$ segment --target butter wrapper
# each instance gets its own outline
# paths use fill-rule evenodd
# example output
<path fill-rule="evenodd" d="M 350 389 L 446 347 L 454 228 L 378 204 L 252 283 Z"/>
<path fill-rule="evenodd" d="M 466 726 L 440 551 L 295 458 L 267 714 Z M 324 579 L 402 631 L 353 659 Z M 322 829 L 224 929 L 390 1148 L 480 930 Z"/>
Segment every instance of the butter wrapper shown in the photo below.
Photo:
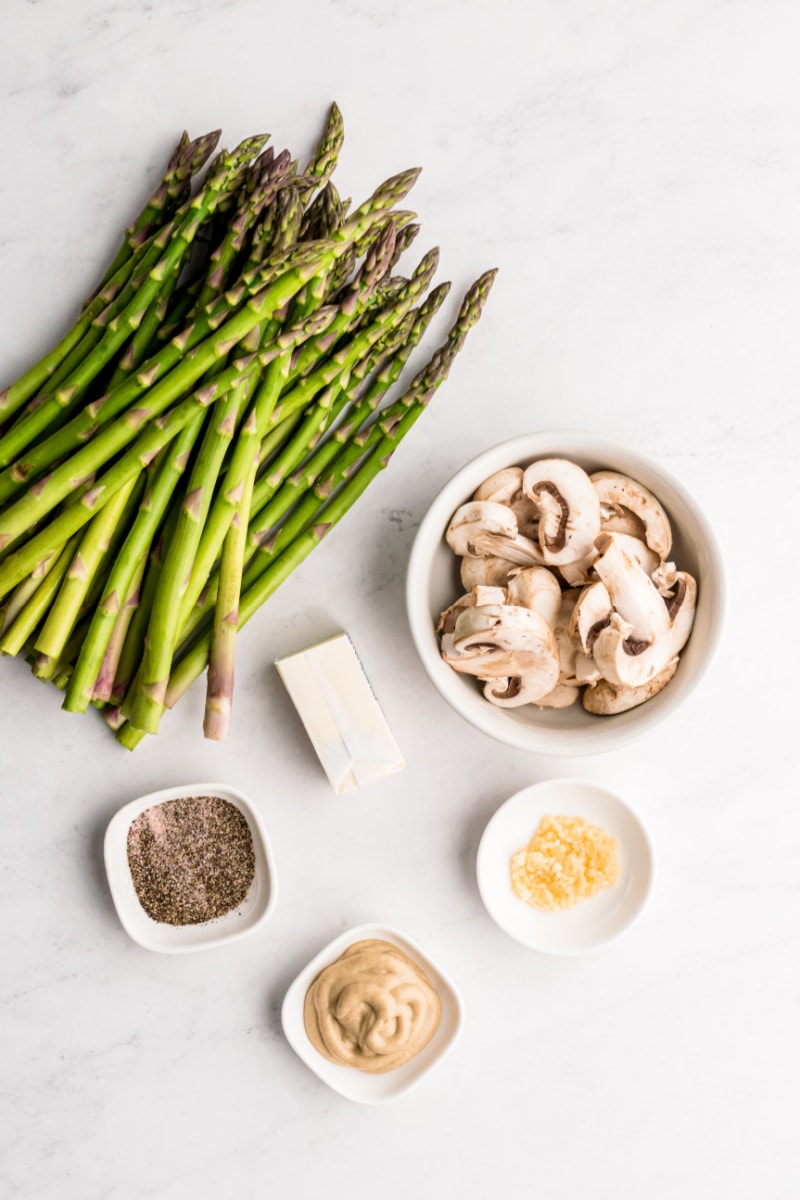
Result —
<path fill-rule="evenodd" d="M 405 767 L 405 761 L 393 736 L 349 636 L 343 633 L 294 655 L 276 661 L 276 667 L 305 727 L 335 793 L 340 795 L 395 773 Z"/>

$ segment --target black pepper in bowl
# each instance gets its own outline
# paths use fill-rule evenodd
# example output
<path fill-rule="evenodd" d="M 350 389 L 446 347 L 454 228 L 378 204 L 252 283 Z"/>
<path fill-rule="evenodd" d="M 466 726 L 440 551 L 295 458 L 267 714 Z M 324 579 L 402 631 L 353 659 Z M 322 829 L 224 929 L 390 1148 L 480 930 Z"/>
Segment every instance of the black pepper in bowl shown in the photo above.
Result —
<path fill-rule="evenodd" d="M 255 859 L 253 840 L 245 817 L 235 805 L 219 797 L 203 796 L 170 800 L 145 810 L 130 825 L 127 840 L 127 856 L 137 896 L 146 913 L 155 921 L 177 926 L 197 924 L 215 919 L 237 908 L 244 900 L 254 879 Z"/>

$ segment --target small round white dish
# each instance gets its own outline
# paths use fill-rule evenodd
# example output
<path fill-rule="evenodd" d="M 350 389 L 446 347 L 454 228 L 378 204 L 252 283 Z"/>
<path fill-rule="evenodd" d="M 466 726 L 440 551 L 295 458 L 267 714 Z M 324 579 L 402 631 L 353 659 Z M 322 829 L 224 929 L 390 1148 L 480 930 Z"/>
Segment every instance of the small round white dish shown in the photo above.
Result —
<path fill-rule="evenodd" d="M 460 1033 L 464 1018 L 463 1002 L 455 984 L 424 952 L 417 944 L 392 927 L 375 924 L 364 924 L 344 932 L 324 947 L 298 975 L 287 991 L 282 1006 L 282 1023 L 287 1040 L 299 1057 L 323 1082 L 347 1099 L 366 1105 L 376 1105 L 396 1099 L 410 1090 L 449 1052 Z M 419 965 L 429 978 L 441 1001 L 441 1017 L 439 1027 L 430 1042 L 406 1064 L 384 1074 L 370 1074 L 332 1063 L 317 1051 L 309 1039 L 304 1025 L 304 1004 L 307 991 L 318 974 L 353 944 L 366 939 L 379 939 L 395 945 Z"/>
<path fill-rule="evenodd" d="M 249 799 L 236 789 L 217 783 L 196 783 L 154 792 L 128 803 L 115 814 L 108 826 L 104 842 L 104 859 L 111 895 L 121 923 L 131 938 L 143 948 L 159 953 L 175 954 L 207 949 L 237 940 L 254 931 L 270 917 L 277 900 L 277 879 L 272 851 L 262 820 Z M 129 826 L 144 810 L 171 800 L 197 796 L 213 796 L 222 798 L 238 808 L 246 820 L 252 837 L 255 856 L 255 872 L 253 881 L 243 903 L 236 909 L 214 920 L 195 925 L 175 926 L 155 921 L 146 913 L 137 896 L 128 861 L 127 842 Z"/>
<path fill-rule="evenodd" d="M 651 891 L 654 871 L 653 850 L 642 821 L 619 796 L 589 781 L 577 779 L 553 779 L 528 787 L 508 799 L 491 818 L 482 836 L 477 858 L 477 877 L 480 894 L 489 914 L 506 933 L 529 948 L 553 955 L 574 955 L 599 948 L 619 936 L 639 915 Z M 509 865 L 512 855 L 527 845 L 543 817 L 548 814 L 580 817 L 612 834 L 619 843 L 621 866 L 620 882 L 571 909 L 550 912 L 535 909 L 516 896 L 511 886 Z"/>
<path fill-rule="evenodd" d="M 462 467 L 444 486 L 427 510 L 415 537 L 407 571 L 406 598 L 409 624 L 416 650 L 431 681 L 448 704 L 475 727 L 506 745 L 537 753 L 574 756 L 604 753 L 630 743 L 674 712 L 692 693 L 710 665 L 719 639 L 725 608 L 724 566 L 717 540 L 699 504 L 676 478 L 659 463 L 633 447 L 593 432 L 547 431 L 523 435 L 489 449 Z M 599 717 L 585 711 L 579 702 L 567 708 L 542 710 L 531 704 L 512 708 L 498 708 L 485 700 L 475 679 L 455 671 L 442 660 L 435 627 L 439 614 L 462 594 L 458 559 L 446 543 L 445 534 L 454 511 L 471 497 L 477 486 L 495 471 L 513 464 L 525 466 L 538 458 L 565 457 L 590 472 L 603 468 L 626 473 L 649 488 L 664 505 L 671 520 L 674 538 L 672 557 L 680 569 L 689 571 L 698 581 L 698 601 L 693 629 L 674 679 L 653 699 L 619 715 Z"/>

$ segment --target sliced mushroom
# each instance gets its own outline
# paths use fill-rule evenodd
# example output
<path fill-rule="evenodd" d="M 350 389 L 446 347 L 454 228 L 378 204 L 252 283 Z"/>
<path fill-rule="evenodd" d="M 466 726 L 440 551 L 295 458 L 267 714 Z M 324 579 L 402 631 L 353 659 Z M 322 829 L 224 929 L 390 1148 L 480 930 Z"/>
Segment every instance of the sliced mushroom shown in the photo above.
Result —
<path fill-rule="evenodd" d="M 613 536 L 615 541 L 628 555 L 633 561 L 638 563 L 648 575 L 652 576 L 663 565 L 657 554 L 651 550 L 643 539 L 624 532 L 615 532 Z M 596 580 L 595 563 L 599 553 L 595 546 L 590 553 L 574 562 L 560 565 L 558 569 L 565 581 L 571 586 L 584 586 Z"/>
<path fill-rule="evenodd" d="M 603 678 L 593 658 L 585 654 L 581 651 L 577 651 L 575 661 L 575 683 L 579 686 L 590 685 L 595 683 Z"/>
<path fill-rule="evenodd" d="M 591 655 L 595 639 L 601 630 L 609 625 L 613 606 L 608 590 L 602 581 L 598 581 L 582 589 L 574 607 L 569 628 L 570 637 L 585 655 Z"/>
<path fill-rule="evenodd" d="M 516 518 L 504 504 L 490 501 L 470 502 L 461 506 L 452 517 L 446 533 L 446 540 L 456 554 L 482 556 L 475 548 L 476 541 L 490 535 L 513 539 L 517 536 L 518 530 Z"/>
<path fill-rule="evenodd" d="M 593 546 L 592 551 L 573 562 L 561 564 L 557 569 L 569 587 L 582 587 L 593 581 L 596 577 L 593 572 L 594 563 L 597 557 L 597 551 Z"/>
<path fill-rule="evenodd" d="M 456 620 L 459 614 L 467 608 L 482 604 L 505 604 L 507 597 L 506 589 L 500 587 L 475 585 L 471 590 L 460 597 L 451 605 L 441 613 L 435 631 L 440 634 L 450 634 L 454 631 Z"/>
<path fill-rule="evenodd" d="M 554 631 L 559 659 L 559 684 L 574 685 L 575 681 L 576 655 L 576 647 L 571 638 L 569 632 L 572 615 L 576 602 L 580 594 L 579 589 L 570 589 L 562 594 L 559 609 L 554 626 Z"/>
<path fill-rule="evenodd" d="M 483 694 L 488 701 L 496 706 L 505 708 L 520 707 L 527 704 L 540 702 L 542 697 L 542 678 L 540 674 L 528 674 L 523 676 L 505 677 L 485 680 Z"/>
<path fill-rule="evenodd" d="M 562 601 L 562 593 L 557 580 L 551 571 L 544 567 L 533 566 L 525 568 L 515 568 L 507 580 L 508 603 L 532 609 L 550 625 L 554 627 Z"/>
<path fill-rule="evenodd" d="M 523 474 L 523 493 L 535 503 L 539 511 L 539 544 L 546 563 L 558 565 L 571 562 L 589 553 L 600 530 L 600 505 L 598 495 L 586 473 L 577 465 L 562 459 L 545 459 L 531 464 Z"/>
<path fill-rule="evenodd" d="M 494 605 L 467 607 L 458 614 L 452 634 L 442 638 L 442 654 L 446 661 L 458 671 L 475 675 L 485 679 L 529 675 L 537 675 L 541 681 L 542 695 L 555 686 L 558 676 L 558 659 L 553 631 L 549 624 L 532 610 L 520 606 Z"/>
<path fill-rule="evenodd" d="M 618 516 L 624 516 L 626 510 L 638 517 L 644 526 L 646 544 L 658 555 L 660 560 L 666 560 L 670 553 L 672 538 L 670 523 L 664 508 L 653 494 L 641 484 L 625 475 L 610 471 L 598 471 L 590 477 L 603 508 L 612 511 Z"/>
<path fill-rule="evenodd" d="M 593 568 L 608 590 L 614 609 L 631 628 L 631 639 L 646 646 L 670 628 L 670 620 L 665 603 L 646 571 L 623 550 L 616 534 L 601 534 L 597 539 L 598 557 Z"/>
<path fill-rule="evenodd" d="M 504 504 L 512 510 L 517 520 L 519 534 L 535 539 L 538 525 L 538 511 L 535 504 L 522 493 L 523 471 L 518 467 L 509 467 L 496 472 L 482 483 L 475 491 L 473 499 L 477 501 L 490 501 Z"/>
<path fill-rule="evenodd" d="M 467 555 L 462 558 L 460 572 L 462 585 L 469 591 L 476 585 L 497 586 L 504 586 L 511 571 L 518 569 L 517 564 L 508 560 L 491 556 L 479 558 Z"/>
<path fill-rule="evenodd" d="M 479 485 L 472 498 L 476 501 L 491 501 L 508 505 L 522 492 L 523 472 L 520 467 L 507 467 L 496 472 Z"/>
<path fill-rule="evenodd" d="M 646 683 L 638 687 L 626 686 L 615 687 L 606 680 L 600 680 L 597 684 L 586 689 L 583 698 L 583 706 L 589 712 L 599 715 L 615 715 L 629 710 L 644 703 L 660 692 L 673 677 L 679 664 L 679 658 L 676 654 L 661 671 Z"/>
<path fill-rule="evenodd" d="M 553 690 L 534 702 L 540 708 L 567 708 L 576 702 L 580 694 L 580 689 L 574 686 L 558 684 Z"/>
<path fill-rule="evenodd" d="M 477 557 L 501 557 L 519 565 L 542 564 L 543 558 L 538 544 L 518 533 L 517 521 L 513 512 L 505 505 L 489 501 L 473 502 L 460 506 L 452 518 L 446 534 L 446 540 L 456 554 Z"/>
<path fill-rule="evenodd" d="M 646 531 L 643 522 L 633 513 L 624 509 L 617 509 L 601 502 L 601 532 L 618 533 L 623 533 L 646 542 Z"/>
<path fill-rule="evenodd" d="M 609 627 L 601 631 L 594 644 L 593 657 L 604 678 L 616 688 L 625 687 L 638 688 L 651 682 L 683 648 L 691 632 L 695 612 L 697 588 L 694 577 L 679 571 L 674 594 L 667 602 L 659 598 L 668 616 L 669 624 L 666 630 L 657 634 L 650 644 L 643 644 L 632 633 L 632 626 L 617 615 L 613 615 Z"/>

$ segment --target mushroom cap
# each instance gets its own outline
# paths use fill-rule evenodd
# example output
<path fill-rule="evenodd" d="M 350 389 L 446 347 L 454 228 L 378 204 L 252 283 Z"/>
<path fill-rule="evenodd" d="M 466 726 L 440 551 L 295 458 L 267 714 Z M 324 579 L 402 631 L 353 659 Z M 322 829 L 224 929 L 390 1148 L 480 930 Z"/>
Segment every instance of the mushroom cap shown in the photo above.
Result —
<path fill-rule="evenodd" d="M 595 685 L 587 687 L 583 696 L 583 705 L 586 711 L 599 715 L 615 715 L 629 710 L 644 703 L 660 692 L 673 677 L 679 664 L 679 658 L 676 654 L 661 671 L 646 683 L 638 687 L 626 686 L 615 687 L 606 680 L 600 679 Z"/>
<path fill-rule="evenodd" d="M 475 491 L 473 497 L 474 501 L 489 501 L 501 503 L 508 505 L 522 493 L 523 472 L 521 468 L 513 466 L 498 470 L 481 483 Z"/>
<path fill-rule="evenodd" d="M 573 609 L 569 629 L 570 637 L 585 655 L 591 655 L 595 639 L 601 630 L 609 624 L 613 607 L 610 595 L 604 583 L 599 580 L 583 588 Z"/>
<path fill-rule="evenodd" d="M 558 677 L 558 659 L 553 631 L 546 621 L 531 610 L 520 606 L 492 604 L 465 608 L 458 614 L 453 633 L 442 638 L 441 650 L 445 660 L 458 671 L 479 676 L 485 679 L 536 674 L 541 676 L 543 693 L 555 685 Z"/>
<path fill-rule="evenodd" d="M 545 562 L 556 565 L 572 562 L 589 553 L 600 530 L 600 504 L 598 495 L 587 474 L 575 464 L 563 459 L 542 459 L 526 467 L 523 478 L 523 493 L 535 503 L 539 511 L 539 542 Z"/>
<path fill-rule="evenodd" d="M 518 565 L 511 561 L 493 556 L 481 557 L 466 555 L 462 558 L 460 571 L 461 581 L 465 589 L 469 591 L 476 585 L 497 586 L 505 585 L 511 571 L 518 570 Z"/>
<path fill-rule="evenodd" d="M 531 566 L 523 568 L 515 568 L 510 575 L 507 582 L 508 602 L 531 609 L 544 619 L 551 626 L 555 625 L 561 604 L 562 593 L 557 580 L 554 575 L 547 567 Z"/>
<path fill-rule="evenodd" d="M 666 602 L 662 599 L 670 623 L 667 630 L 657 635 L 649 645 L 644 645 L 632 636 L 632 627 L 615 613 L 612 617 L 610 625 L 599 633 L 594 644 L 593 657 L 603 677 L 616 688 L 625 687 L 638 688 L 652 681 L 682 649 L 690 635 L 695 613 L 697 589 L 695 579 L 686 573 L 678 571 L 675 595 Z"/>
<path fill-rule="evenodd" d="M 598 556 L 594 564 L 594 570 L 606 587 L 614 608 L 624 622 L 631 626 L 631 635 L 635 640 L 648 644 L 668 630 L 670 622 L 665 603 L 647 572 L 624 551 L 617 534 L 601 534 L 596 541 Z"/>
<path fill-rule="evenodd" d="M 488 501 L 477 502 L 473 501 L 460 506 L 453 515 L 445 535 L 449 546 L 459 555 L 485 556 L 475 550 L 475 540 L 489 534 L 511 539 L 517 538 L 518 530 L 516 518 L 508 507 L 499 503 Z"/>
<path fill-rule="evenodd" d="M 637 481 L 617 472 L 603 470 L 594 473 L 590 477 L 603 508 L 612 510 L 621 517 L 626 509 L 639 518 L 644 526 L 647 545 L 664 561 L 668 558 L 672 543 L 672 534 L 669 519 L 662 505 L 650 491 Z"/>

